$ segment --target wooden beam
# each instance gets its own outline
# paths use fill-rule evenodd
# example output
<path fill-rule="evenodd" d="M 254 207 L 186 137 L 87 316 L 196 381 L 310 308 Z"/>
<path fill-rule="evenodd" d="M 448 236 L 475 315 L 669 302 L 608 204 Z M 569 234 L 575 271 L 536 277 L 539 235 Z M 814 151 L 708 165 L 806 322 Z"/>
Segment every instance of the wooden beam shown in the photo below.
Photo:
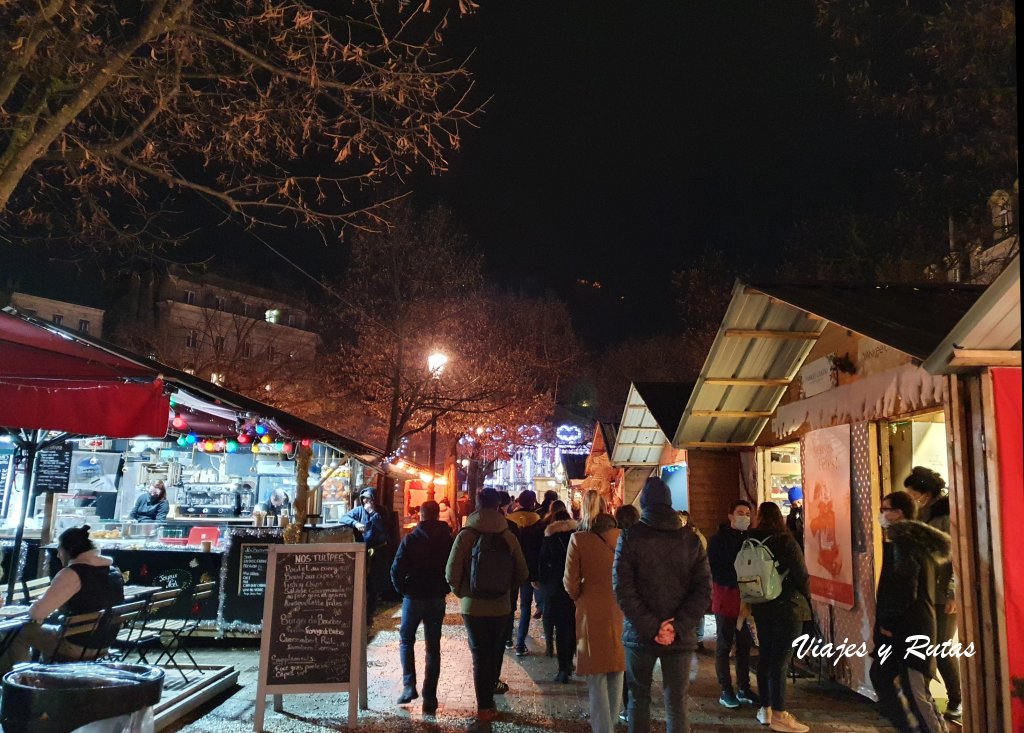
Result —
<path fill-rule="evenodd" d="M 703 381 L 707 384 L 729 386 L 788 386 L 793 380 L 786 378 L 740 378 L 718 377 L 708 377 Z"/>
<path fill-rule="evenodd" d="M 984 367 L 988 366 L 999 367 L 1021 367 L 1021 350 L 974 350 L 953 348 L 953 355 L 950 360 L 950 366 L 959 367 Z"/>
<path fill-rule="evenodd" d="M 753 442 L 745 442 L 733 443 L 725 442 L 703 441 L 689 441 L 681 444 L 680 447 L 685 449 L 694 448 L 742 448 L 754 446 Z"/>
<path fill-rule="evenodd" d="M 774 413 L 770 411 L 748 411 L 726 410 L 694 410 L 690 413 L 696 417 L 712 417 L 735 418 L 770 418 Z"/>
<path fill-rule="evenodd" d="M 739 337 L 773 339 L 808 340 L 816 340 L 822 335 L 818 332 L 812 331 L 763 330 L 755 329 L 734 329 L 725 329 L 725 337 Z"/>

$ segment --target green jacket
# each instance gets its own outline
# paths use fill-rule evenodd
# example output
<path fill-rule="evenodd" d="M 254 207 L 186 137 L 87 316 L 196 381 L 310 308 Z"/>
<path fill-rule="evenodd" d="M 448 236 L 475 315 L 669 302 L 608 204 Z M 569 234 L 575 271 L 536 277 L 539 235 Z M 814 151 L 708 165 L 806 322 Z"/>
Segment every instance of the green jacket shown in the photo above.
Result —
<path fill-rule="evenodd" d="M 480 533 L 501 533 L 508 543 L 515 561 L 516 577 L 513 587 L 517 587 L 527 580 L 529 573 L 519 542 L 509 529 L 507 520 L 499 511 L 492 509 L 481 509 L 469 515 L 464 529 L 456 536 L 446 569 L 446 578 L 454 594 L 460 598 L 461 614 L 473 616 L 506 616 L 512 613 L 509 593 L 495 599 L 477 599 L 469 596 L 471 551 L 476 539 L 475 533 L 464 531 L 468 528 Z"/>

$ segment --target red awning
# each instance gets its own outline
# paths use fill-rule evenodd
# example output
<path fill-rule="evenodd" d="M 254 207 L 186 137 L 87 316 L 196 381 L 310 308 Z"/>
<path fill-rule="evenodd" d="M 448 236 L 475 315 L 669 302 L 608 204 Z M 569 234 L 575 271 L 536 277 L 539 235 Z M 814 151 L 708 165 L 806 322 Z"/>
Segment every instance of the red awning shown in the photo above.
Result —
<path fill-rule="evenodd" d="M 162 380 L 156 371 L 67 336 L 54 329 L 0 311 L 0 427 L 55 430 L 88 435 L 102 435 L 113 438 L 142 436 L 163 437 L 167 431 L 169 403 Z"/>

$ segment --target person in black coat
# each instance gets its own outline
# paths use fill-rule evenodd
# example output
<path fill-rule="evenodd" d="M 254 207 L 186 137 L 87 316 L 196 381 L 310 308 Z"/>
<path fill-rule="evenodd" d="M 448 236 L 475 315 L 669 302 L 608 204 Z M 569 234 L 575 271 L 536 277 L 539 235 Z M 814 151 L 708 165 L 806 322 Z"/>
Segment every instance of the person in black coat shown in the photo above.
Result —
<path fill-rule="evenodd" d="M 762 706 L 757 714 L 758 721 L 765 725 L 773 725 L 772 729 L 803 733 L 810 728 L 799 722 L 786 708 L 785 695 L 786 675 L 793 652 L 792 642 L 800 635 L 804 622 L 811 619 L 809 576 L 801 549 L 787 528 L 778 504 L 768 501 L 760 504 L 757 514 L 757 527 L 748 533 L 752 539 L 763 541 L 774 557 L 782 583 L 781 593 L 775 600 L 750 605 L 758 633 L 759 655 L 757 674 L 758 690 Z"/>
<path fill-rule="evenodd" d="M 166 497 L 166 489 L 163 481 L 158 480 L 149 486 L 146 493 L 140 495 L 129 515 L 130 519 L 142 522 L 159 521 L 165 520 L 169 510 L 169 504 Z"/>
<path fill-rule="evenodd" d="M 369 487 L 362 490 L 359 495 L 360 504 L 338 520 L 340 524 L 354 527 L 359 533 L 367 548 L 367 624 L 371 625 L 379 597 L 387 582 L 388 521 L 385 512 L 377 503 L 375 490 Z"/>
<path fill-rule="evenodd" d="M 948 535 L 922 522 L 914 521 L 916 506 L 908 492 L 897 491 L 882 498 L 880 520 L 885 535 L 882 563 L 877 592 L 874 637 L 876 648 L 870 673 L 880 709 L 901 731 L 920 731 L 924 733 L 945 733 L 946 727 L 931 696 L 929 684 L 937 671 L 934 656 L 907 654 L 909 636 L 925 636 L 930 646 L 946 640 L 936 638 L 935 581 L 938 566 L 949 560 L 951 543 Z M 882 649 L 891 649 L 891 655 L 883 656 Z"/>
<path fill-rule="evenodd" d="M 453 541 L 449 525 L 439 520 L 440 508 L 436 501 L 425 501 L 420 507 L 420 521 L 416 528 L 401 541 L 391 568 L 391 580 L 403 597 L 401 626 L 399 631 L 401 664 L 403 669 L 403 691 L 397 702 L 401 705 L 410 702 L 418 696 L 414 648 L 417 630 L 422 621 L 424 628 L 426 658 L 423 688 L 423 713 L 432 715 L 437 709 L 437 688 L 441 666 L 440 642 L 445 609 L 445 600 L 449 590 L 445 574 L 447 562 L 452 549 Z"/>
<path fill-rule="evenodd" d="M 640 495 L 641 521 L 622 532 L 616 550 L 612 581 L 616 599 L 624 614 L 623 643 L 626 649 L 626 675 L 630 693 L 628 719 L 629 733 L 646 733 L 650 728 L 651 685 L 654 665 L 660 660 L 663 682 L 667 733 L 681 733 L 687 730 L 686 701 L 690 667 L 696 645 L 694 626 L 709 604 L 711 593 L 711 575 L 705 551 L 696 535 L 682 526 L 680 518 L 671 505 L 671 491 L 661 478 L 650 477 L 645 484 Z"/>
<path fill-rule="evenodd" d="M 804 527 L 803 494 L 801 486 L 795 486 L 788 489 L 788 496 L 791 506 L 790 512 L 786 519 L 786 525 L 788 529 L 794 537 L 803 552 L 804 548 Z"/>
<path fill-rule="evenodd" d="M 555 677 L 556 682 L 569 683 L 573 670 L 572 662 L 576 647 L 575 604 L 564 588 L 563 579 L 569 543 L 572 535 L 577 530 L 577 524 L 566 510 L 556 512 L 544 532 L 538 567 L 538 579 L 543 588 L 544 596 L 544 621 L 553 631 L 559 669 Z"/>

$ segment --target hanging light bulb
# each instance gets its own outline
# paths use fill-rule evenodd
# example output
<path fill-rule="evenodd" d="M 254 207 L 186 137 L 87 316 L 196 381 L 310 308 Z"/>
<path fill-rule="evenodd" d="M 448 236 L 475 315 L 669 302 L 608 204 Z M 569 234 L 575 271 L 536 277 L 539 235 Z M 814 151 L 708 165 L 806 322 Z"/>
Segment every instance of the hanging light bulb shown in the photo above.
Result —
<path fill-rule="evenodd" d="M 179 414 L 174 417 L 172 421 L 172 426 L 177 430 L 184 430 L 188 428 L 187 421 Z"/>
<path fill-rule="evenodd" d="M 244 445 L 250 443 L 251 439 L 249 435 L 245 433 L 239 433 L 237 437 L 237 443 Z"/>
<path fill-rule="evenodd" d="M 300 444 L 304 447 L 310 447 L 310 446 L 312 442 L 311 440 L 307 438 L 308 439 L 302 439 Z"/>
<path fill-rule="evenodd" d="M 177 439 L 177 443 L 178 445 L 183 447 L 183 446 L 187 445 L 187 441 L 186 436 L 179 436 Z"/>
<path fill-rule="evenodd" d="M 228 440 L 225 445 L 225 448 L 228 453 L 233 453 L 237 452 L 239 445 L 238 441 L 232 440 Z"/>
<path fill-rule="evenodd" d="M 284 443 L 282 446 L 282 450 L 287 453 L 291 453 L 293 451 L 294 447 L 293 443 L 287 442 L 289 443 Z"/>
<path fill-rule="evenodd" d="M 272 441 L 271 440 L 270 436 L 265 434 L 260 438 L 260 442 L 264 444 L 268 444 Z"/>
<path fill-rule="evenodd" d="M 255 428 L 256 435 L 264 436 L 267 432 L 267 427 L 262 424 L 257 424 Z"/>
<path fill-rule="evenodd" d="M 198 439 L 195 433 L 189 433 L 186 437 L 186 442 L 191 445 L 196 443 Z"/>
<path fill-rule="evenodd" d="M 203 445 L 205 451 L 211 452 L 215 450 L 216 444 L 211 440 L 206 440 Z"/>

